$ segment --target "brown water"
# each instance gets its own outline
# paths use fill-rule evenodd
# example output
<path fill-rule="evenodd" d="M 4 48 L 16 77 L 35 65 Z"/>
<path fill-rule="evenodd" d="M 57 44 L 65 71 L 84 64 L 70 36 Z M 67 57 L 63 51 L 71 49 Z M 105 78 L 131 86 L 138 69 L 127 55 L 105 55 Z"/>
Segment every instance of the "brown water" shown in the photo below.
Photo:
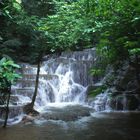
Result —
<path fill-rule="evenodd" d="M 37 120 L 32 124 L 25 124 L 27 125 L 20 124 L 8 127 L 7 129 L 0 128 L 0 140 L 140 140 L 140 113 L 136 112 L 130 113 L 119 112 L 113 113 L 94 113 L 93 112 L 92 117 L 85 117 L 77 121 L 71 121 L 67 122 L 61 121 L 53 121 Z"/>

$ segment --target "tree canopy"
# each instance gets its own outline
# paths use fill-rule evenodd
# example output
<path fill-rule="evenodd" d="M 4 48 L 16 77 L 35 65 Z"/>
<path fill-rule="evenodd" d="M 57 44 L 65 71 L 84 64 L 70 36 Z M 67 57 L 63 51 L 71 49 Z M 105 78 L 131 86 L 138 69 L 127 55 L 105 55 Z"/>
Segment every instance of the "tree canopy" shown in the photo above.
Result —
<path fill-rule="evenodd" d="M 41 50 L 47 54 L 57 52 L 67 51 L 72 50 L 80 50 L 85 48 L 96 47 L 99 53 L 107 59 L 109 63 L 113 62 L 120 59 L 125 59 L 134 54 L 139 54 L 140 50 L 139 46 L 140 40 L 140 5 L 139 0 L 117 0 L 119 1 L 111 0 L 94 0 L 46 0 L 28 0 L 28 2 L 25 0 L 4 0 L 0 2 L 1 6 L 0 19 L 1 17 L 0 30 L 0 40 L 1 54 L 7 54 L 13 57 L 22 61 L 31 61 L 30 56 L 35 59 L 34 55 L 37 55 Z"/>

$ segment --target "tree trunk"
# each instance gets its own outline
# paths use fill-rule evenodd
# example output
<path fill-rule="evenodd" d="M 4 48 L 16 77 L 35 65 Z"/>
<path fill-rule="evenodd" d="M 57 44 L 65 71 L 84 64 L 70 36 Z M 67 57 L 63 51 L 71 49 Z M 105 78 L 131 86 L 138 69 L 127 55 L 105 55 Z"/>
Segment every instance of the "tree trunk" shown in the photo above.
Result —
<path fill-rule="evenodd" d="M 8 93 L 7 101 L 6 108 L 6 114 L 4 123 L 3 127 L 6 128 L 7 124 L 8 117 L 9 113 L 9 105 L 11 92 L 11 85 L 10 88 L 9 88 L 7 93 Z"/>
<path fill-rule="evenodd" d="M 37 68 L 37 72 L 35 85 L 35 89 L 34 94 L 32 98 L 31 107 L 33 109 L 36 98 L 38 90 L 39 80 L 40 67 L 41 65 L 42 56 L 40 56 L 38 60 Z"/>
<path fill-rule="evenodd" d="M 40 66 L 41 66 L 42 56 L 43 56 L 41 52 L 38 57 L 37 64 L 37 72 L 35 84 L 35 88 L 34 93 L 32 98 L 32 102 L 26 105 L 25 105 L 23 109 L 24 113 L 28 114 L 32 113 L 30 114 L 37 116 L 35 115 L 39 115 L 39 112 L 35 110 L 34 110 L 33 106 L 34 108 L 34 103 L 35 103 L 38 90 L 39 80 Z"/>

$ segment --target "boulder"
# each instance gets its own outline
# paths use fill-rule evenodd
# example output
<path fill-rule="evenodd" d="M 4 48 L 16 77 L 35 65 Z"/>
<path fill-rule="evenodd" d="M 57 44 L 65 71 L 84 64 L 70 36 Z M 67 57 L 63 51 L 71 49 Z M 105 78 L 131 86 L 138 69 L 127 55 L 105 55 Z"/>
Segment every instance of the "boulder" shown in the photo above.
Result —
<path fill-rule="evenodd" d="M 30 103 L 26 105 L 23 107 L 23 112 L 28 115 L 31 114 L 33 115 L 31 116 L 38 116 L 39 114 L 39 112 L 33 109 L 32 103 Z"/>
<path fill-rule="evenodd" d="M 140 102 L 135 95 L 126 95 L 126 109 L 129 110 L 134 110 L 138 109 Z"/>

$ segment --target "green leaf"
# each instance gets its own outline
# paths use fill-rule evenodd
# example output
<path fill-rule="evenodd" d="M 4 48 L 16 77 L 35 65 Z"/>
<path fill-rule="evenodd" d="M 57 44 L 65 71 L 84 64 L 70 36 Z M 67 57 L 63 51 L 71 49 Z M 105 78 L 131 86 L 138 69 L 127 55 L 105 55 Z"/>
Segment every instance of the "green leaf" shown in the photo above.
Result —
<path fill-rule="evenodd" d="M 140 48 L 133 48 L 135 49 L 131 49 L 129 50 L 130 54 L 140 54 Z"/>
<path fill-rule="evenodd" d="M 17 2 L 13 2 L 13 7 L 19 11 L 21 10 L 21 5 Z"/>
<path fill-rule="evenodd" d="M 22 68 L 18 65 L 13 63 L 14 64 L 11 64 L 12 67 L 17 68 Z"/>

